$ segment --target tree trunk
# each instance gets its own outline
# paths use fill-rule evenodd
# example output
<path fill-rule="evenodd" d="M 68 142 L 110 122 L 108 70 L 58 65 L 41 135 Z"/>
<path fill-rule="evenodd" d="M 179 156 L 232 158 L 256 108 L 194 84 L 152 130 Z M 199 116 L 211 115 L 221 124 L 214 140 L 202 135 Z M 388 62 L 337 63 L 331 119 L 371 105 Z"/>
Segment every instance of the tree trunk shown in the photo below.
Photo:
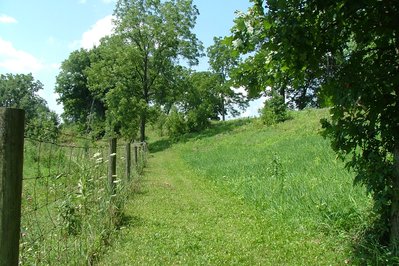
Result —
<path fill-rule="evenodd" d="M 391 207 L 390 233 L 390 243 L 392 247 L 394 254 L 398 256 L 399 238 L 399 140 L 396 138 L 394 149 L 394 171 L 392 179 L 393 191 Z M 396 46 L 396 68 L 399 72 L 399 36 L 396 32 L 395 42 Z M 399 92 L 399 87 L 395 87 L 397 97 Z M 399 130 L 398 126 L 395 130 Z"/>
<path fill-rule="evenodd" d="M 395 254 L 398 254 L 399 242 L 399 145 L 398 143 L 395 147 L 394 152 L 394 159 L 395 163 L 394 167 L 395 167 L 392 179 L 393 179 L 393 191 L 391 208 L 390 235 L 390 242 L 392 247 Z"/>
<path fill-rule="evenodd" d="M 146 116 L 144 113 L 141 118 L 140 125 L 140 142 L 144 142 L 145 140 L 145 132 L 146 120 Z"/>
<path fill-rule="evenodd" d="M 143 99 L 144 99 L 146 103 L 146 107 L 142 115 L 141 114 L 140 129 L 140 141 L 143 142 L 145 141 L 145 129 L 147 114 L 147 110 L 149 103 L 149 85 L 148 81 L 149 81 L 148 75 L 149 75 L 148 71 L 148 67 L 149 53 L 147 50 L 144 59 L 144 63 L 143 82 Z"/>
<path fill-rule="evenodd" d="M 283 97 L 285 103 L 285 85 L 283 86 L 279 89 L 279 93 L 281 97 Z"/>
<path fill-rule="evenodd" d="M 225 101 L 223 93 L 221 96 L 222 110 L 222 121 L 225 121 Z"/>

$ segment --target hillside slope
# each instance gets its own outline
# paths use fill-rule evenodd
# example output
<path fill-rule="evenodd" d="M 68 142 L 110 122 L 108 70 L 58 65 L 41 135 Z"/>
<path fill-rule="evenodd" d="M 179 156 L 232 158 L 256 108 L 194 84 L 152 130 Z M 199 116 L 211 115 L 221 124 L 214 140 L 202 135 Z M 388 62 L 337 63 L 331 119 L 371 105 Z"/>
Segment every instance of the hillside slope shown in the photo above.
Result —
<path fill-rule="evenodd" d="M 163 139 L 151 144 L 153 153 L 149 161 L 149 166 L 141 183 L 141 192 L 131 198 L 126 211 L 131 222 L 121 231 L 121 236 L 101 265 L 317 265 L 344 264 L 352 259 L 351 248 L 358 228 L 365 222 L 370 203 L 362 188 L 352 186 L 352 174 L 343 169 L 343 164 L 335 159 L 327 141 L 317 134 L 320 118 L 327 115 L 326 110 L 308 111 L 294 113 L 294 119 L 273 127 L 264 127 L 255 120 L 242 120 L 216 124 L 213 128 L 200 134 L 187 137 L 184 142 L 172 145 Z"/>

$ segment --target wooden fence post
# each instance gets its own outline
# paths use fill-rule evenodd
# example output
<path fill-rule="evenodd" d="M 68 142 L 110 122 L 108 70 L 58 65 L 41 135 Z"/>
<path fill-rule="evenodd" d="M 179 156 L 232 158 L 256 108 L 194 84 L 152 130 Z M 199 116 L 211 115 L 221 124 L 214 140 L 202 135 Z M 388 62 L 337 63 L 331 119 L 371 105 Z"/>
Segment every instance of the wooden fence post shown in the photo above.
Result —
<path fill-rule="evenodd" d="M 111 138 L 109 142 L 109 161 L 108 178 L 108 182 L 111 196 L 115 194 L 115 186 L 116 168 L 116 155 L 117 143 L 117 139 L 115 138 Z"/>
<path fill-rule="evenodd" d="M 125 149 L 126 155 L 126 176 L 127 182 L 129 182 L 131 178 L 131 145 L 129 141 L 126 145 Z"/>
<path fill-rule="evenodd" d="M 0 265 L 3 266 L 9 265 L 18 266 L 21 214 L 21 201 L 22 185 L 23 163 L 24 129 L 25 111 L 18 109 L 0 108 Z"/>

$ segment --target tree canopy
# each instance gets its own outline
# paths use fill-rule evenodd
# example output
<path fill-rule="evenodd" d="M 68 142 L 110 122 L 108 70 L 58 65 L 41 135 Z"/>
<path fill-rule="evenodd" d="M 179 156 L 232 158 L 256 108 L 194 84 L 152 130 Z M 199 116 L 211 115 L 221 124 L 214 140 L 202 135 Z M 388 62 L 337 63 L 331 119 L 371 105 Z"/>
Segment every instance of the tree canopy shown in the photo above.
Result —
<path fill-rule="evenodd" d="M 280 33 L 274 32 L 276 25 L 284 26 L 291 21 L 274 21 L 271 17 L 273 10 L 269 8 L 269 3 L 262 3 L 265 1 L 250 1 L 254 3 L 249 9 L 247 13 L 237 12 L 233 28 L 231 29 L 232 35 L 225 40 L 237 51 L 241 54 L 245 55 L 245 59 L 232 72 L 232 77 L 236 85 L 245 87 L 248 93 L 251 98 L 256 98 L 262 95 L 272 96 L 273 95 L 279 95 L 291 104 L 292 107 L 300 109 L 307 107 L 317 107 L 325 105 L 324 100 L 319 91 L 321 83 L 324 77 L 320 70 L 324 68 L 323 61 L 318 62 L 320 67 L 319 69 L 301 68 L 294 73 L 287 58 L 281 57 L 281 52 L 285 49 L 291 49 L 290 46 L 283 46 L 279 41 L 280 35 L 285 34 L 290 42 L 295 42 L 295 38 L 299 39 L 307 35 L 293 35 L 289 32 Z M 287 55 L 294 51 L 285 51 Z M 282 8 L 287 13 L 291 10 Z M 272 32 L 276 35 L 272 38 Z"/>
<path fill-rule="evenodd" d="M 64 122 L 78 124 L 82 130 L 86 130 L 95 122 L 92 120 L 98 120 L 103 121 L 105 117 L 105 107 L 103 102 L 94 95 L 89 89 L 87 71 L 91 67 L 96 49 L 89 51 L 82 49 L 72 52 L 66 60 L 62 63 L 60 73 L 57 75 L 55 91 L 59 94 L 57 101 L 63 104 L 64 111 L 62 115 Z"/>

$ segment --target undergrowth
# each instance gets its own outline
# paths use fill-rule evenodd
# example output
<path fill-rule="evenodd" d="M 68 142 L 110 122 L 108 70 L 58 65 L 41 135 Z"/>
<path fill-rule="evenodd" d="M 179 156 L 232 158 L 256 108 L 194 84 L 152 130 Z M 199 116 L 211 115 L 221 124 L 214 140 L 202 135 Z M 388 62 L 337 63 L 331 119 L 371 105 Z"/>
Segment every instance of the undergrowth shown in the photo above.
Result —
<path fill-rule="evenodd" d="M 100 144 L 79 144 L 63 146 L 26 139 L 25 143 L 24 174 L 23 186 L 20 252 L 20 265 L 94 265 L 111 244 L 115 234 L 124 223 L 124 215 L 125 203 L 132 189 L 133 182 L 128 182 L 125 174 L 125 166 L 124 147 L 120 147 L 117 152 L 117 175 L 114 180 L 116 189 L 115 193 L 111 195 L 108 178 L 108 147 Z M 132 178 L 137 179 L 144 166 L 144 156 L 139 156 L 139 163 L 134 169 Z"/>

